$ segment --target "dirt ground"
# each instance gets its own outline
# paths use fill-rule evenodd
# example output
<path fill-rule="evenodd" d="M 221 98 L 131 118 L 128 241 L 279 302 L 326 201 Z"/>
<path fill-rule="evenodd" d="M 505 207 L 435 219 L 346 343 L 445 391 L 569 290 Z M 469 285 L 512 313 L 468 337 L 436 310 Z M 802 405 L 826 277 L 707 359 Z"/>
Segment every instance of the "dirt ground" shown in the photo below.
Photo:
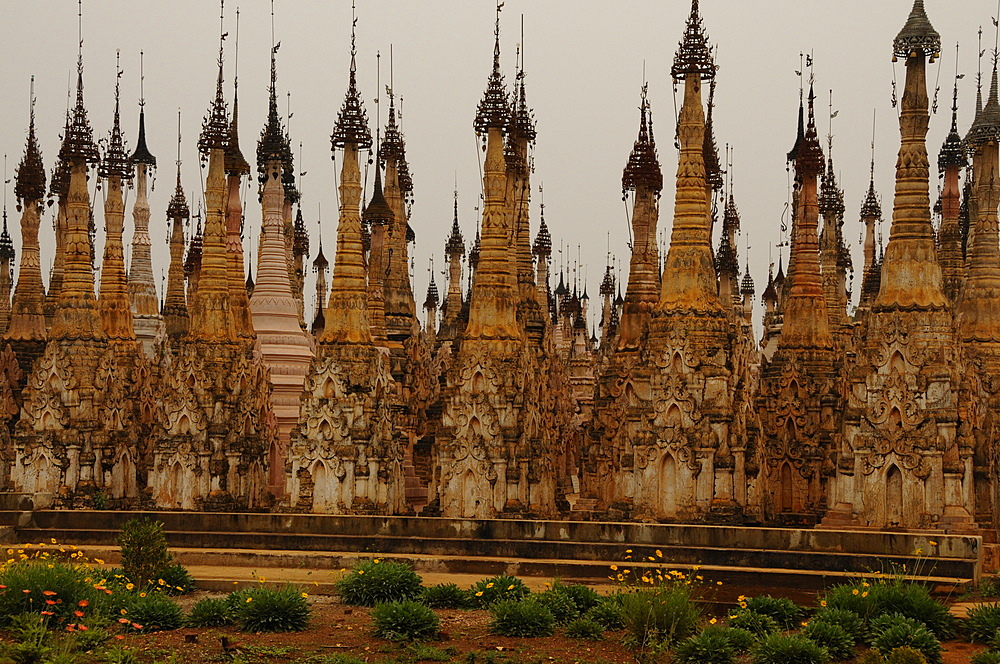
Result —
<path fill-rule="evenodd" d="M 120 644 L 135 652 L 142 664 L 169 661 L 186 664 L 235 661 L 250 664 L 276 664 L 282 662 L 311 662 L 315 664 L 339 664 L 349 657 L 372 663 L 391 662 L 445 661 L 457 664 L 626 664 L 635 661 L 634 654 L 621 643 L 623 633 L 608 632 L 602 641 L 579 640 L 560 635 L 531 639 L 498 637 L 488 632 L 489 615 L 487 611 L 439 610 L 442 632 L 440 639 L 418 649 L 373 637 L 370 609 L 345 606 L 332 597 L 315 596 L 310 598 L 312 609 L 311 627 L 305 632 L 276 634 L 243 634 L 235 627 L 187 629 L 144 635 L 127 636 Z M 984 647 L 954 640 L 944 644 L 944 664 L 965 664 Z M 216 593 L 198 592 L 181 599 L 186 609 L 203 597 L 222 595 Z"/>

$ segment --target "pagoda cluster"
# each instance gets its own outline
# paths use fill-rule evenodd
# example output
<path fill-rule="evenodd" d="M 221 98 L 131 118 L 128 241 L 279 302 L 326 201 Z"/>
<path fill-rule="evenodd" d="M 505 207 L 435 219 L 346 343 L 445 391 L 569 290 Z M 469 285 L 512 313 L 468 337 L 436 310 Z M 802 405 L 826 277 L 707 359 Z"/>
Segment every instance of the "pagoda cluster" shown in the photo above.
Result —
<path fill-rule="evenodd" d="M 256 146 L 257 205 L 241 198 L 252 168 L 240 149 L 237 87 L 227 99 L 221 39 L 216 87 L 197 142 L 205 166 L 204 207 L 193 219 L 177 161 L 176 188 L 166 211 L 170 265 L 163 294 L 153 280 L 147 184 L 157 162 L 146 143 L 143 112 L 134 150 L 128 151 L 117 104 L 110 135 L 97 147 L 84 102 L 82 50 L 75 92 L 51 179 L 47 180 L 32 113 L 15 189 L 22 221 L 19 262 L 4 219 L 0 255 L 0 488 L 47 506 L 236 510 L 493 518 L 497 516 L 817 525 L 834 528 L 935 528 L 961 532 L 1000 526 L 1000 478 L 993 462 L 1000 416 L 1000 179 L 1000 97 L 995 64 L 989 91 L 964 139 L 959 132 L 955 89 L 950 132 L 939 154 L 940 199 L 931 207 L 926 64 L 938 56 L 941 39 L 917 0 L 891 51 L 907 70 L 900 106 L 900 146 L 889 241 L 881 245 L 881 202 L 872 181 L 859 215 L 866 237 L 858 307 L 851 309 L 852 262 L 844 240 L 845 207 L 828 138 L 826 152 L 818 135 L 812 83 L 801 97 L 796 138 L 787 160 L 794 179 L 788 255 L 767 278 L 762 337 L 753 330 L 754 281 L 738 256 L 740 217 L 731 180 L 720 162 L 713 119 L 717 67 L 697 2 L 693 2 L 670 73 L 684 94 L 675 129 L 678 151 L 669 246 L 662 255 L 657 242 L 663 177 L 646 86 L 641 92 L 638 134 L 622 174 L 622 190 L 632 215 L 627 283 L 608 265 L 601 280 L 599 329 L 589 329 L 589 296 L 575 269 L 549 274 L 553 240 L 542 217 L 532 229 L 530 205 L 536 127 L 521 66 L 507 82 L 501 66 L 499 8 L 491 69 L 471 126 L 482 146 L 482 204 L 471 244 L 458 223 L 458 191 L 445 251 L 447 281 L 439 291 L 432 272 L 421 325 L 410 277 L 413 181 L 393 95 L 385 124 L 374 137 L 357 79 L 355 39 L 352 33 L 348 88 L 331 136 L 340 203 L 332 263 L 319 242 L 311 255 L 289 134 L 277 106 L 278 46 L 272 47 L 268 115 Z M 46 204 L 55 205 L 55 258 L 46 287 L 39 254 L 40 220 Z M 261 215 L 254 262 L 244 252 L 244 219 Z M 135 187 L 129 252 L 124 237 L 124 187 Z M 103 211 L 92 205 L 88 178 L 104 190 Z M 106 229 L 103 249 L 94 246 L 97 215 Z M 316 277 L 316 294 L 304 292 L 310 266 Z"/>

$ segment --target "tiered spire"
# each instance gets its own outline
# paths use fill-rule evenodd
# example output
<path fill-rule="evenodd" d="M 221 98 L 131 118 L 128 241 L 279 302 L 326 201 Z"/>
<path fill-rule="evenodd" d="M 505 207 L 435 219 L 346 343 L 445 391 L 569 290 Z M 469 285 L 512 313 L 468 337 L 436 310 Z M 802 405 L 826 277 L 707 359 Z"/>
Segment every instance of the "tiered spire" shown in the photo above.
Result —
<path fill-rule="evenodd" d="M 493 66 L 484 95 L 479 103 L 473 125 L 476 132 L 485 142 L 490 129 L 505 130 L 509 115 L 508 99 L 504 77 L 500 68 L 500 46 L 499 42 L 500 24 L 500 9 L 503 3 L 499 3 L 497 9 Z"/>
<path fill-rule="evenodd" d="M 938 248 L 944 283 L 945 293 L 952 303 L 956 302 L 960 294 L 964 278 L 965 268 L 962 231 L 960 219 L 961 209 L 961 192 L 959 186 L 959 175 L 961 170 L 967 166 L 966 154 L 958 130 L 957 122 L 958 98 L 958 78 L 956 77 L 953 93 L 952 116 L 951 128 L 938 155 L 938 164 L 939 174 L 944 180 L 944 187 L 941 196 L 941 207 L 942 220 L 938 235 Z"/>
<path fill-rule="evenodd" d="M 189 327 L 189 318 L 185 295 L 184 228 L 190 217 L 190 212 L 182 185 L 180 150 L 181 141 L 180 122 L 180 113 L 178 110 L 178 136 L 176 170 L 176 184 L 175 191 L 170 200 L 166 214 L 172 222 L 169 244 L 170 256 L 167 284 L 162 313 L 168 337 L 171 341 L 175 341 L 187 334 Z"/>
<path fill-rule="evenodd" d="M 135 341 L 135 336 L 125 268 L 123 239 L 124 217 L 124 206 L 122 192 L 123 181 L 132 181 L 133 169 L 125 144 L 120 125 L 120 80 L 122 71 L 117 71 L 114 117 L 107 150 L 98 170 L 98 176 L 105 181 L 107 189 L 105 200 L 105 243 L 100 280 L 98 306 L 105 334 L 113 341 Z"/>
<path fill-rule="evenodd" d="M 356 18 L 352 24 L 351 59 L 348 89 L 331 137 L 332 149 L 344 149 L 340 181 L 340 212 L 337 233 L 337 246 L 329 301 L 325 315 L 326 323 L 321 343 L 354 343 L 371 344 L 372 338 L 369 322 L 366 269 L 362 243 L 362 226 L 359 209 L 362 192 L 358 159 L 358 150 L 371 148 L 372 140 L 363 103 L 356 83 Z"/>
<path fill-rule="evenodd" d="M 227 187 L 225 227 L 225 240 L 229 301 L 236 335 L 243 340 L 255 338 L 255 332 L 251 316 L 247 291 L 244 280 L 244 256 L 242 239 L 244 215 L 241 193 L 243 178 L 250 174 L 250 167 L 242 153 L 239 142 L 238 111 L 238 76 L 234 73 L 234 93 L 232 113 L 225 151 L 224 165 Z M 237 11 L 237 57 L 238 47 L 239 10 Z"/>
<path fill-rule="evenodd" d="M 715 69 L 699 13 L 697 0 L 693 0 L 685 34 L 674 61 L 671 72 L 675 81 L 684 81 L 684 99 L 679 119 L 680 157 L 677 172 L 674 220 L 670 246 L 664 267 L 660 298 L 656 309 L 661 312 L 697 312 L 721 315 L 724 310 L 718 294 L 711 242 L 711 202 L 709 196 L 710 186 L 706 179 L 704 150 L 705 118 L 701 94 L 702 81 L 714 79 Z"/>
<path fill-rule="evenodd" d="M 940 49 L 940 37 L 928 20 L 921 0 L 915 0 L 909 19 L 893 43 L 893 58 L 906 58 L 906 82 L 902 98 L 900 118 L 901 145 L 897 162 L 896 185 L 890 238 L 885 251 L 881 288 L 873 306 L 874 311 L 900 308 L 941 310 L 947 307 L 947 300 L 942 289 L 942 275 L 934 244 L 929 195 L 929 168 L 925 140 L 929 120 L 926 75 L 927 56 L 933 61 Z"/>

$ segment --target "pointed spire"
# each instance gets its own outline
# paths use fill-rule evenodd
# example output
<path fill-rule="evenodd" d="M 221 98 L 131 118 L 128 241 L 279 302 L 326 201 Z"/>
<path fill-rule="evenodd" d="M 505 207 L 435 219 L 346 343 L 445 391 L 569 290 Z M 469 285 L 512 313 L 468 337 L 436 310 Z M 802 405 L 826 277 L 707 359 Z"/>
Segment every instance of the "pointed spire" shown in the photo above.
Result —
<path fill-rule="evenodd" d="M 228 34 L 222 31 L 222 23 L 224 16 L 224 0 L 220 0 L 220 44 L 218 60 L 217 88 L 215 98 L 204 120 L 201 134 L 198 141 L 198 148 L 203 155 L 207 155 L 212 149 L 224 149 L 228 146 L 229 132 L 229 125 L 227 109 L 223 88 L 224 78 L 223 74 L 224 62 L 224 41 Z"/>
<path fill-rule="evenodd" d="M 136 148 L 131 157 L 132 164 L 138 164 L 142 163 L 152 167 L 156 167 L 156 159 L 147 147 L 145 127 L 144 109 L 145 103 L 143 94 L 140 91 L 140 98 L 139 102 L 140 110 L 138 134 Z M 144 79 L 143 68 L 143 53 L 141 50 L 140 55 L 140 88 L 142 89 Z"/>
<path fill-rule="evenodd" d="M 801 95 L 802 91 L 800 87 L 800 102 L 798 114 L 798 120 L 796 138 L 792 148 L 786 155 L 786 161 L 789 162 L 795 161 L 797 157 L 804 138 L 805 129 L 803 100 Z"/>
<path fill-rule="evenodd" d="M 453 256 L 464 256 L 466 251 L 462 234 L 459 226 L 458 213 L 458 193 L 456 188 L 454 200 L 454 214 L 451 232 L 445 246 L 445 254 L 450 258 Z"/>
<path fill-rule="evenodd" d="M 940 34 L 933 28 L 926 14 L 923 0 L 915 0 L 908 18 L 904 26 L 893 41 L 893 57 L 909 57 L 912 52 L 924 56 L 930 56 L 932 63 L 939 53 L 941 44 Z"/>
<path fill-rule="evenodd" d="M 360 149 L 370 149 L 372 145 L 372 137 L 368 125 L 367 117 L 361 96 L 357 86 L 356 73 L 356 32 L 357 18 L 352 16 L 351 51 L 351 59 L 348 90 L 337 119 L 331 139 L 333 149 L 342 148 L 349 143 L 353 143 Z"/>
<path fill-rule="evenodd" d="M 329 261 L 324 255 L 322 243 L 322 235 L 319 238 L 318 252 L 312 263 L 314 271 L 318 272 L 327 270 L 329 266 Z"/>
<path fill-rule="evenodd" d="M 77 82 L 76 103 L 72 112 L 71 119 L 67 127 L 59 153 L 59 158 L 69 163 L 76 159 L 80 159 L 89 164 L 97 164 L 100 160 L 98 149 L 93 139 L 93 131 L 88 119 L 87 111 L 84 102 L 82 43 L 81 38 L 78 56 L 77 71 L 78 75 Z"/>
<path fill-rule="evenodd" d="M 115 98 L 115 105 L 113 125 L 109 138 L 108 147 L 98 169 L 99 177 L 105 179 L 116 176 L 128 181 L 133 178 L 133 168 L 121 130 L 120 119 L 120 81 L 122 73 L 119 67 L 116 75 Z"/>
<path fill-rule="evenodd" d="M 723 171 L 720 164 L 718 148 L 714 133 L 714 97 L 716 85 L 716 81 L 713 77 L 710 84 L 703 146 L 703 155 L 706 173 L 706 182 L 715 192 L 723 187 Z"/>
<path fill-rule="evenodd" d="M 938 156 L 938 169 L 942 172 L 949 166 L 956 166 L 960 169 L 967 166 L 966 152 L 962 144 L 962 139 L 958 132 L 957 118 L 958 104 L 958 76 L 956 76 L 953 91 L 952 118 L 951 127 Z"/>
<path fill-rule="evenodd" d="M 547 260 L 551 253 L 551 236 L 544 218 L 541 218 L 538 231 L 533 246 L 533 255 L 539 258 L 539 260 Z"/>
<path fill-rule="evenodd" d="M 309 236 L 304 221 L 301 206 L 298 206 L 295 219 L 293 223 L 293 255 L 307 257 L 309 252 Z"/>
<path fill-rule="evenodd" d="M 671 70 L 671 75 L 676 83 L 682 80 L 689 74 L 694 73 L 699 75 L 702 80 L 714 79 L 716 69 L 708 45 L 708 40 L 699 11 L 699 0 L 692 0 L 690 14 L 687 20 L 684 36 L 676 53 Z"/>
<path fill-rule="evenodd" d="M 972 126 L 965 137 L 965 142 L 971 151 L 979 151 L 985 143 L 992 141 L 1000 141 L 1000 100 L 998 100 L 998 84 L 997 61 L 994 57 L 989 95 L 986 103 L 981 112 L 977 116 Z"/>
<path fill-rule="evenodd" d="M 423 305 L 425 309 L 436 309 L 440 302 L 439 292 L 434 279 L 434 274 L 432 268 L 426 297 Z"/>
<path fill-rule="evenodd" d="M 808 100 L 808 119 L 803 141 L 796 156 L 796 168 L 804 175 L 818 175 L 823 168 L 824 164 L 823 152 L 818 137 L 814 113 L 814 101 L 815 97 L 812 84 L 810 84 Z"/>
<path fill-rule="evenodd" d="M 640 124 L 638 136 L 623 172 L 622 183 L 623 191 L 634 191 L 639 186 L 645 186 L 658 193 L 662 190 L 663 178 L 658 158 L 652 130 L 652 118 L 647 95 L 647 83 L 642 86 L 640 110 Z"/>
<path fill-rule="evenodd" d="M 276 95 L 276 54 L 280 46 L 279 42 L 271 50 L 271 68 L 269 92 L 268 113 L 267 120 L 257 145 L 257 158 L 258 172 L 265 178 L 268 161 L 278 161 L 283 163 L 290 157 L 284 129 L 282 126 L 278 110 Z"/>
<path fill-rule="evenodd" d="M 744 273 L 741 284 L 741 294 L 746 296 L 753 297 L 755 290 L 755 286 L 749 270 L 749 260 L 747 260 Z M 769 275 L 769 286 L 771 285 L 770 278 L 770 272 Z"/>
<path fill-rule="evenodd" d="M 41 201 L 45 196 L 46 177 L 42 157 L 35 130 L 35 101 L 33 91 L 33 76 L 32 78 L 32 92 L 31 96 L 28 134 L 24 154 L 15 171 L 15 198 L 22 203 L 29 201 Z"/>
<path fill-rule="evenodd" d="M 5 195 L 2 217 L 2 232 L 0 232 L 0 261 L 5 261 L 12 263 L 15 258 L 15 253 L 14 246 L 8 229 L 7 208 Z"/>
<path fill-rule="evenodd" d="M 507 94 L 503 75 L 500 69 L 500 44 L 499 40 L 500 28 L 500 13 L 504 2 L 497 2 L 497 8 L 495 30 L 495 42 L 493 62 L 493 66 L 484 95 L 479 104 L 474 122 L 474 128 L 478 134 L 485 136 L 489 128 L 497 128 L 504 129 L 507 124 L 509 113 Z"/>
<path fill-rule="evenodd" d="M 375 179 L 372 197 L 365 209 L 362 218 L 366 224 L 386 225 L 390 225 L 395 215 L 387 202 L 384 195 L 381 178 L 381 168 L 375 167 Z"/>
<path fill-rule="evenodd" d="M 227 175 L 241 177 L 250 173 L 250 167 L 241 150 L 239 142 L 238 113 L 238 74 L 234 72 L 234 90 L 233 107 L 225 155 L 225 171 Z M 239 20 L 239 9 L 237 9 L 236 28 L 236 70 L 238 73 Z M 272 69 L 273 67 L 273 53 L 272 55 Z"/>

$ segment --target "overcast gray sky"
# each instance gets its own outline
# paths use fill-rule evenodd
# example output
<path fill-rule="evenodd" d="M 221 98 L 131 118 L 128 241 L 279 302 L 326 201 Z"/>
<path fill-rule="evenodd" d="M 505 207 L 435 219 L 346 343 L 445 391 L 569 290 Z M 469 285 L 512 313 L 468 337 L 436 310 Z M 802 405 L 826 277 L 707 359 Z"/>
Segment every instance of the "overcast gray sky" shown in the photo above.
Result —
<path fill-rule="evenodd" d="M 834 158 L 847 206 L 845 231 L 858 269 L 862 265 L 858 212 L 868 184 L 872 114 L 877 116 L 876 185 L 882 197 L 887 237 L 898 134 L 895 110 L 890 104 L 894 74 L 901 93 L 904 66 L 891 64 L 891 42 L 908 15 L 912 0 L 702 0 L 702 11 L 710 39 L 717 47 L 716 134 L 721 153 L 729 142 L 734 148 L 734 190 L 745 234 L 738 247 L 742 266 L 749 242 L 751 271 L 760 294 L 766 280 L 769 257 L 777 263 L 780 221 L 788 192 L 784 158 L 793 143 L 798 100 L 800 52 L 814 53 L 820 134 L 828 133 L 828 90 L 833 89 Z M 621 172 L 637 132 L 639 95 L 645 68 L 665 182 L 659 228 L 670 236 L 676 156 L 672 143 L 676 99 L 668 72 L 690 6 L 688 1 L 506 0 L 501 20 L 502 67 L 512 82 L 523 14 L 527 95 L 539 124 L 533 176 L 532 235 L 538 230 L 538 184 L 544 184 L 545 217 L 553 236 L 553 274 L 581 253 L 594 306 L 609 244 L 622 265 L 621 282 L 627 280 L 628 217 L 621 199 Z M 385 121 L 386 100 L 376 106 L 376 52 L 381 52 L 381 83 L 390 82 L 389 49 L 393 47 L 395 92 L 402 97 L 403 125 L 416 194 L 411 223 L 418 236 L 414 256 L 414 289 L 419 307 L 426 291 L 430 256 L 440 272 L 457 177 L 460 220 L 467 242 L 474 238 L 480 189 L 479 148 L 471 124 L 491 68 L 495 4 L 488 0 L 359 0 L 357 12 L 358 77 L 374 134 L 376 117 Z M 139 50 L 144 50 L 147 139 L 159 165 L 151 202 L 154 273 L 165 274 L 167 263 L 165 210 L 174 186 L 177 109 L 183 112 L 183 180 L 193 212 L 202 188 L 196 146 L 201 121 L 214 94 L 220 5 L 209 0 L 85 0 L 83 22 L 86 101 L 96 136 L 106 136 L 112 121 L 116 50 L 121 50 L 123 124 L 130 147 L 134 147 L 138 120 Z M 283 112 L 290 92 L 291 122 L 305 213 L 315 255 L 321 214 L 324 248 L 332 262 L 337 216 L 329 136 L 347 86 L 352 8 L 348 0 L 275 0 L 274 39 L 279 42 L 278 87 Z M 0 29 L 2 52 L 0 142 L 10 179 L 23 151 L 28 116 L 29 78 L 35 75 L 37 126 L 47 170 L 51 171 L 64 118 L 68 81 L 75 81 L 77 3 L 70 0 L 8 1 Z M 932 163 L 949 127 L 956 42 L 961 42 L 959 130 L 967 130 L 974 109 L 977 31 L 983 25 L 983 47 L 994 48 L 994 0 L 926 0 L 927 13 L 943 39 L 942 59 L 929 69 L 931 89 L 940 75 L 939 110 L 932 119 L 928 142 Z M 269 0 L 226 0 L 226 95 L 232 102 L 237 6 L 240 10 L 239 59 L 241 146 L 251 165 L 266 113 L 271 23 Z M 248 249 L 261 226 L 255 183 L 247 190 Z M 11 232 L 19 252 L 20 234 L 11 183 L 7 195 Z M 43 221 L 43 266 L 51 264 L 51 210 Z M 131 237 L 131 195 L 126 214 L 126 239 Z"/>

